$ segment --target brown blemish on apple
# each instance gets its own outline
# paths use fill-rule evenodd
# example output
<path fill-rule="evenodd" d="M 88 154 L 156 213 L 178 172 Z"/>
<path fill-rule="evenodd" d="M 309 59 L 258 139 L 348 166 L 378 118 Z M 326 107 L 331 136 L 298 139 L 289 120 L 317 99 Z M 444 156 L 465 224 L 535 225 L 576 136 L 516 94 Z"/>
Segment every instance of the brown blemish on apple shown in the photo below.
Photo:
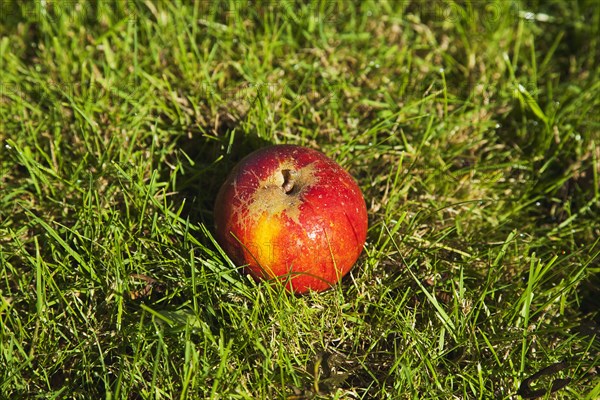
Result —
<path fill-rule="evenodd" d="M 270 216 L 277 216 L 285 211 L 287 216 L 296 223 L 299 223 L 300 209 L 302 202 L 302 197 L 307 188 L 318 183 L 317 170 L 315 162 L 300 168 L 288 162 L 284 162 L 265 179 L 259 181 L 259 187 L 255 192 L 248 203 L 248 211 L 246 216 L 249 221 L 256 221 L 261 215 L 266 214 Z"/>

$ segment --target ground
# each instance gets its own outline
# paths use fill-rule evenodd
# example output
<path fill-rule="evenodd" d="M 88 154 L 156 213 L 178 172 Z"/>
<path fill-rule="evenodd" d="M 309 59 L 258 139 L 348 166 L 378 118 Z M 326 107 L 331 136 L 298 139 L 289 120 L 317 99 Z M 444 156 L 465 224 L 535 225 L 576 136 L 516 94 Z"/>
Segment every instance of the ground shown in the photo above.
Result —
<path fill-rule="evenodd" d="M 30 1 L 0 1 L 0 399 L 44 398 L 215 399 L 525 398 L 592 399 L 600 397 L 600 79 L 600 7 L 596 1 L 374 1 L 324 0 L 308 2 L 279 1 Z M 323 151 L 354 175 L 366 198 L 370 225 L 364 252 L 350 274 L 333 291 L 297 296 L 244 276 L 215 243 L 212 213 L 215 196 L 231 167 L 250 151 L 272 143 L 298 144 Z"/>

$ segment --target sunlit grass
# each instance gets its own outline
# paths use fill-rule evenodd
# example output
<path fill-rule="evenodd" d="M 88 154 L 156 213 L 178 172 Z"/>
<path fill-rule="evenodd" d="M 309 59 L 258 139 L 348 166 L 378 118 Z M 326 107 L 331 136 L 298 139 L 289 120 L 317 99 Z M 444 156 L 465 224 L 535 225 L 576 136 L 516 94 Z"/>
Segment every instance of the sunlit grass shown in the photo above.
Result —
<path fill-rule="evenodd" d="M 378 1 L 250 2 L 33 2 L 25 4 L 3 0 L 0 8 L 0 398 L 221 398 L 225 399 L 286 398 L 518 398 L 517 393 L 545 398 L 599 398 L 600 261 L 600 92 L 599 69 L 600 7 L 593 1 L 516 2 L 494 1 L 460 2 Z M 364 252 L 353 271 L 333 291 L 297 297 L 242 275 L 213 240 L 212 211 L 215 195 L 230 168 L 248 152 L 270 143 L 295 143 L 322 150 L 351 172 L 364 192 L 371 224 Z"/>

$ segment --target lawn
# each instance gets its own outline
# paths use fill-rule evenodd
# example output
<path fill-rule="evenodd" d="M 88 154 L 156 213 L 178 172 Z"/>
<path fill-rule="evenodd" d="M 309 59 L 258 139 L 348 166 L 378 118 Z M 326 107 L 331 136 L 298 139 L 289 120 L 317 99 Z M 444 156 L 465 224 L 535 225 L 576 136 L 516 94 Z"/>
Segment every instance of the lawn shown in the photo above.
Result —
<path fill-rule="evenodd" d="M 472 399 L 596 399 L 600 397 L 600 6 L 597 1 L 411 1 L 407 0 L 225 1 L 0 1 L 0 399 Z M 214 240 L 213 209 L 216 192 L 235 163 L 255 149 L 277 143 L 299 144 L 325 152 L 353 175 L 363 191 L 370 219 L 365 249 L 352 271 L 331 291 L 295 296 L 268 282 L 254 282 L 232 263 Z"/>

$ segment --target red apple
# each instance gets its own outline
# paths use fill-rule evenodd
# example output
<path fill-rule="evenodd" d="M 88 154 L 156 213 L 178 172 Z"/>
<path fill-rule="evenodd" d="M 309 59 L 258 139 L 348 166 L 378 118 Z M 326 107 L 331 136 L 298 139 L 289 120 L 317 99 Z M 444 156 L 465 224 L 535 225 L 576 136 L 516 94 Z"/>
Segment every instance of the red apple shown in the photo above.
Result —
<path fill-rule="evenodd" d="M 353 178 L 335 162 L 316 150 L 294 145 L 275 145 L 258 150 L 244 158 L 232 171 L 218 193 L 214 213 L 217 240 L 228 255 L 237 265 L 245 266 L 247 272 L 256 279 L 280 279 L 291 292 L 302 293 L 310 290 L 321 291 L 329 288 L 340 280 L 352 267 L 361 253 L 366 237 L 368 222 L 366 207 L 362 193 Z"/>

